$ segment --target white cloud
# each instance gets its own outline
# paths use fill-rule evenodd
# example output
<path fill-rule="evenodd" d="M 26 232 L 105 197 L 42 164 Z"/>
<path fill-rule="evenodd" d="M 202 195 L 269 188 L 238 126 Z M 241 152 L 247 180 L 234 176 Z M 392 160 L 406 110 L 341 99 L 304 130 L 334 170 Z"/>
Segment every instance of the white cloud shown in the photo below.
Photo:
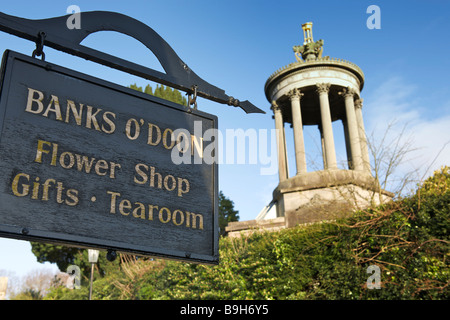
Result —
<path fill-rule="evenodd" d="M 450 164 L 450 101 L 440 102 L 433 101 L 429 93 L 426 107 L 421 101 L 419 94 L 422 94 L 428 90 L 418 90 L 416 86 L 399 77 L 391 77 L 364 97 L 364 118 L 367 135 L 374 137 L 379 142 L 388 129 L 388 133 L 385 142 L 393 146 L 401 138 L 400 144 L 411 143 L 409 149 L 413 149 L 399 166 L 397 172 L 400 176 L 417 169 L 417 178 L 422 179 L 427 177 L 442 166 Z M 430 118 L 427 108 L 433 108 L 441 117 Z"/>

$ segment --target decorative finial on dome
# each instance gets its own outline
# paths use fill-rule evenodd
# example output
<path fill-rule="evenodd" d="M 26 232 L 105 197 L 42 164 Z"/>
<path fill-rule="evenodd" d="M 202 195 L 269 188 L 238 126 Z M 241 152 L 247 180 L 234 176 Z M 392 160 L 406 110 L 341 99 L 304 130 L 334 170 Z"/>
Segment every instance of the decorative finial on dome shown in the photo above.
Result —
<path fill-rule="evenodd" d="M 313 38 L 312 29 L 313 22 L 308 22 L 303 24 L 302 25 L 303 33 L 304 37 L 304 41 L 302 46 L 294 46 L 293 48 L 297 61 L 303 61 L 300 59 L 307 60 L 314 60 L 322 57 L 323 46 L 324 42 L 322 39 L 314 42 Z"/>
<path fill-rule="evenodd" d="M 312 22 L 309 22 L 302 24 L 303 33 L 304 37 L 304 41 L 303 45 L 307 44 L 308 43 L 315 42 L 313 41 L 312 28 Z"/>

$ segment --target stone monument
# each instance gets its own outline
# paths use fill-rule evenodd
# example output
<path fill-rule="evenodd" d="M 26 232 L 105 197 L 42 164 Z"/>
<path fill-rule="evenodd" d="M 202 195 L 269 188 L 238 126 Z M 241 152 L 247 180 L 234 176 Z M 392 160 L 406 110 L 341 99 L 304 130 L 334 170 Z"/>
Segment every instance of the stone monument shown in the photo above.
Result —
<path fill-rule="evenodd" d="M 372 176 L 367 141 L 363 122 L 361 93 L 364 83 L 364 74 L 356 64 L 344 60 L 322 56 L 324 40 L 313 41 L 312 22 L 302 24 L 304 43 L 300 46 L 294 46 L 293 50 L 297 61 L 278 70 L 269 77 L 265 85 L 265 94 L 273 110 L 276 129 L 279 173 L 279 183 L 273 192 L 273 200 L 276 204 L 276 217 L 285 217 L 286 228 L 299 224 L 331 219 L 354 208 L 362 208 L 372 204 L 376 204 L 392 198 L 392 194 L 381 189 L 376 179 Z M 324 170 L 308 171 L 307 166 L 303 131 L 305 126 L 316 126 L 320 132 Z M 347 158 L 347 165 L 343 168 L 338 168 L 332 122 L 341 121 L 344 133 Z M 293 129 L 296 174 L 290 177 L 288 170 L 285 123 L 290 123 Z"/>
<path fill-rule="evenodd" d="M 273 192 L 273 201 L 253 220 L 230 223 L 226 229 L 230 237 L 251 233 L 255 230 L 277 230 L 302 224 L 334 219 L 346 215 L 356 209 L 360 209 L 392 199 L 393 194 L 382 189 L 372 174 L 363 119 L 361 93 L 364 83 L 364 74 L 356 64 L 340 59 L 322 56 L 324 40 L 313 41 L 312 22 L 302 24 L 304 39 L 303 45 L 292 47 L 297 61 L 278 70 L 269 77 L 264 87 L 267 100 L 271 103 L 277 136 L 279 183 Z M 323 161 L 323 169 L 308 171 L 306 157 L 308 150 L 305 149 L 304 126 L 313 126 L 318 127 Z M 347 162 L 344 167 L 339 167 L 337 162 L 333 126 L 335 121 L 340 121 L 343 129 Z M 291 124 L 293 131 L 296 175 L 289 176 L 285 123 Z"/>

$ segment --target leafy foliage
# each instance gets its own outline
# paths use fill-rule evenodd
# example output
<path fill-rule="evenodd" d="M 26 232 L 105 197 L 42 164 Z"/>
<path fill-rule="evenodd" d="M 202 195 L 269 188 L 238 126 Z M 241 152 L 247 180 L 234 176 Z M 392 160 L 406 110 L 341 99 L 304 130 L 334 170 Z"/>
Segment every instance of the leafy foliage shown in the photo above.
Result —
<path fill-rule="evenodd" d="M 449 299 L 449 237 L 448 232 L 450 221 L 450 168 L 445 167 L 423 183 L 414 195 L 379 207 L 357 212 L 351 217 L 332 222 L 321 223 L 273 232 L 254 233 L 248 237 L 233 238 L 221 237 L 220 242 L 221 262 L 216 266 L 210 266 L 171 261 L 132 258 L 122 255 L 121 268 L 94 282 L 94 299 L 101 299 L 405 299 Z M 87 289 L 71 290 L 60 288 L 47 295 L 48 299 L 87 299 Z M 367 268 L 371 265 L 378 265 L 381 271 L 381 289 L 368 289 L 367 284 L 368 277 Z"/>
<path fill-rule="evenodd" d="M 220 235 L 224 235 L 225 231 L 225 227 L 227 226 L 229 222 L 237 221 L 239 220 L 239 216 L 238 211 L 234 209 L 234 205 L 233 201 L 232 201 L 224 195 L 222 191 L 220 191 L 219 194 L 218 198 L 219 206 L 218 210 L 219 212 L 219 221 Z"/>
<path fill-rule="evenodd" d="M 186 106 L 187 106 L 187 100 L 186 98 L 182 96 L 181 92 L 175 89 L 173 89 L 167 86 L 161 85 L 157 85 L 154 91 L 152 87 L 148 84 L 144 89 L 140 87 L 135 84 L 131 85 L 130 84 L 130 88 L 148 94 L 167 100 Z"/>
<path fill-rule="evenodd" d="M 58 245 L 50 245 L 42 243 L 36 242 L 31 242 L 32 252 L 36 257 L 38 262 L 44 263 L 45 262 L 56 263 L 59 269 L 64 271 L 67 270 L 68 266 L 75 263 L 75 257 L 79 250 L 78 248 L 60 246 Z"/>

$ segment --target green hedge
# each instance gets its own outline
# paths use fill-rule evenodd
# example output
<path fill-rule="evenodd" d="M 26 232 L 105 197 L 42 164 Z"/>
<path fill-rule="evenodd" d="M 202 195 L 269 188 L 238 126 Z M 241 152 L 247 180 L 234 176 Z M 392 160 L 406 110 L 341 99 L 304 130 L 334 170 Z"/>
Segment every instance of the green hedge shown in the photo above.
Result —
<path fill-rule="evenodd" d="M 251 236 L 238 238 L 220 238 L 220 263 L 217 267 L 162 260 L 129 259 L 122 261 L 121 269 L 94 282 L 94 299 L 101 299 L 404 299 L 449 299 L 449 269 L 450 168 L 444 167 L 423 183 L 414 195 L 379 207 L 357 212 L 348 218 L 332 222 L 321 223 L 273 232 L 255 233 Z M 47 295 L 46 299 L 87 299 L 87 289 L 73 290 L 58 288 Z M 381 289 L 371 289 L 367 288 L 367 281 L 371 274 L 366 271 L 371 264 L 380 267 Z"/>

